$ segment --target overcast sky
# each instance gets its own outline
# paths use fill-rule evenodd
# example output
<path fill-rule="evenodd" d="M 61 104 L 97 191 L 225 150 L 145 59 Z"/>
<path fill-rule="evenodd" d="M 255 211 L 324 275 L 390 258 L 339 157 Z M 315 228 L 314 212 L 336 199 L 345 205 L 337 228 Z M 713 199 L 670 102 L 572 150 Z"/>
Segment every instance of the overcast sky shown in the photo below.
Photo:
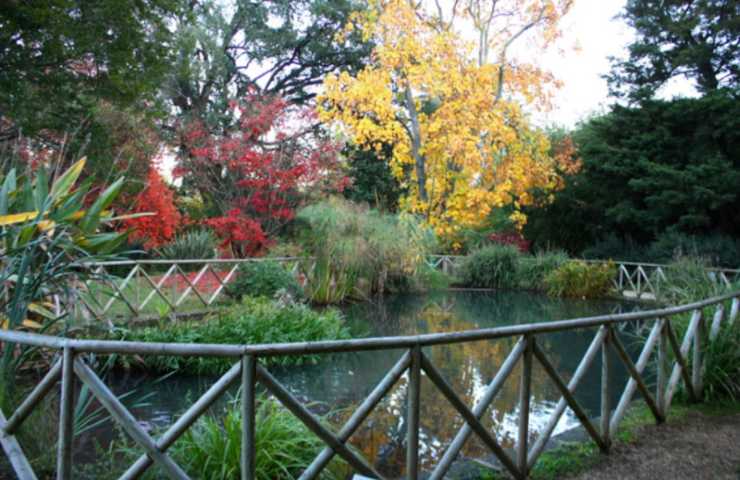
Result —
<path fill-rule="evenodd" d="M 557 48 L 550 50 L 542 60 L 542 64 L 553 72 L 564 84 L 561 90 L 557 93 L 553 110 L 546 114 L 536 116 L 535 121 L 540 124 L 556 124 L 571 126 L 590 115 L 604 110 L 612 102 L 608 97 L 607 82 L 600 77 L 609 71 L 610 65 L 608 56 L 626 56 L 626 47 L 634 37 L 631 29 L 620 19 L 615 19 L 625 5 L 625 0 L 576 0 L 574 7 L 562 21 L 564 36 L 560 44 L 564 51 L 558 53 Z M 687 81 L 674 81 L 659 92 L 661 97 L 671 97 L 677 95 L 690 95 L 695 91 Z M 572 49 L 575 44 L 579 46 L 578 50 Z"/>

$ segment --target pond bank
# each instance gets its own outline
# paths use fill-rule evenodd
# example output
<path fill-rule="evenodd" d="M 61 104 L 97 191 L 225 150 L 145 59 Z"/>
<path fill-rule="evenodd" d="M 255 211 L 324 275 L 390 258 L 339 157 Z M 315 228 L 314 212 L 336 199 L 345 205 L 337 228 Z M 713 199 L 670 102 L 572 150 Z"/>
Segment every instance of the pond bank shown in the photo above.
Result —
<path fill-rule="evenodd" d="M 609 455 L 603 455 L 593 443 L 587 441 L 586 434 L 580 435 L 578 428 L 559 436 L 559 445 L 543 454 L 531 474 L 532 480 L 553 480 L 560 479 L 583 480 L 608 480 L 703 479 L 718 479 L 737 480 L 740 476 L 740 402 L 725 405 L 709 404 L 674 404 L 666 424 L 656 425 L 647 407 L 641 404 L 632 408 L 627 415 Z M 484 480 L 502 480 L 510 478 L 502 473 L 492 471 L 479 464 L 479 468 L 474 477 L 470 477 L 470 468 L 458 478 Z"/>

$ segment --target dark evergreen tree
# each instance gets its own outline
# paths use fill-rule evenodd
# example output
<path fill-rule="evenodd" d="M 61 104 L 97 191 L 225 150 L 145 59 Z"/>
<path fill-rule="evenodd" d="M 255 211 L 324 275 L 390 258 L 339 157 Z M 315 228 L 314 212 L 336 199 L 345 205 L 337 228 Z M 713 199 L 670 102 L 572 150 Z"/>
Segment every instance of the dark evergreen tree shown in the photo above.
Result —
<path fill-rule="evenodd" d="M 636 39 L 629 47 L 629 57 L 625 59 L 612 59 L 613 65 L 611 74 L 607 76 L 612 94 L 618 97 L 629 96 L 633 101 L 652 97 L 656 90 L 671 78 L 681 76 L 694 80 L 699 93 L 708 93 L 723 87 L 737 86 L 740 79 L 740 2 L 734 0 L 628 0 L 622 18 L 636 30 Z"/>
<path fill-rule="evenodd" d="M 399 198 L 402 192 L 398 183 L 391 171 L 387 160 L 391 155 L 390 147 L 386 146 L 383 150 L 384 159 L 373 150 L 365 150 L 355 147 L 348 147 L 344 154 L 348 159 L 349 168 L 348 175 L 352 180 L 352 184 L 344 190 L 344 196 L 350 200 L 357 202 L 365 202 L 377 209 L 393 212 L 397 210 Z"/>
<path fill-rule="evenodd" d="M 615 106 L 612 112 L 585 122 L 574 134 L 582 164 L 581 172 L 566 178 L 565 188 L 556 194 L 554 202 L 544 208 L 531 210 L 526 235 L 540 245 L 560 246 L 576 253 L 600 239 L 614 235 L 644 244 L 666 231 L 700 234 L 714 232 L 734 236 L 740 236 L 740 140 L 740 104 L 737 91 L 719 90 L 700 99 L 682 99 L 671 101 L 648 100 L 638 108 Z"/>

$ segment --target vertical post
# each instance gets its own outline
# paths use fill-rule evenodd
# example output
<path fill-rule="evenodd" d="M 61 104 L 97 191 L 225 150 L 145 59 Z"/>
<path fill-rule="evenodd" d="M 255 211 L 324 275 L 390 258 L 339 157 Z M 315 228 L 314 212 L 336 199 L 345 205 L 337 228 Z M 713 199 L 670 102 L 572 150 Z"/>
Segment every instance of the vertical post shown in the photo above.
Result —
<path fill-rule="evenodd" d="M 409 369 L 409 382 L 407 412 L 407 474 L 406 478 L 410 480 L 416 480 L 418 477 L 418 469 L 419 461 L 418 457 L 420 402 L 421 364 L 421 348 L 417 345 L 411 349 L 411 363 Z"/>
<path fill-rule="evenodd" d="M 667 341 L 666 324 L 667 320 L 661 319 L 657 320 L 661 322 L 660 333 L 658 339 L 658 346 L 657 363 L 656 367 L 657 371 L 656 378 L 656 402 L 658 409 L 665 418 L 667 414 L 665 398 L 665 391 L 667 372 L 667 362 L 668 358 L 667 351 Z"/>
<path fill-rule="evenodd" d="M 600 417 L 602 439 L 608 451 L 611 445 L 610 429 L 611 411 L 611 394 L 609 380 L 611 367 L 609 354 L 610 334 L 608 330 L 602 344 L 602 364 L 601 387 L 601 419 Z"/>
<path fill-rule="evenodd" d="M 520 381 L 519 404 L 519 422 L 517 452 L 518 467 L 523 478 L 528 477 L 528 465 L 527 461 L 528 453 L 529 419 L 530 400 L 531 390 L 532 358 L 534 337 L 527 335 L 525 338 L 525 350 L 523 356 L 523 366 Z"/>
<path fill-rule="evenodd" d="M 241 458 L 241 480 L 255 480 L 255 458 L 256 454 L 255 445 L 255 438 L 256 418 L 255 413 L 256 359 L 254 355 L 245 355 L 242 359 L 242 389 L 241 393 L 242 409 L 242 435 Z"/>
<path fill-rule="evenodd" d="M 74 415 L 73 411 L 74 379 L 74 351 L 66 345 L 63 350 L 61 391 L 60 400 L 60 414 L 58 438 L 57 467 L 57 480 L 67 480 L 72 478 L 72 459 L 73 425 Z"/>
<path fill-rule="evenodd" d="M 705 328 L 704 323 L 703 312 L 699 311 L 699 315 L 697 329 L 693 341 L 692 377 L 692 381 L 693 389 L 695 393 L 697 402 L 702 398 L 703 383 L 702 374 L 703 361 L 702 356 L 702 347 Z"/>

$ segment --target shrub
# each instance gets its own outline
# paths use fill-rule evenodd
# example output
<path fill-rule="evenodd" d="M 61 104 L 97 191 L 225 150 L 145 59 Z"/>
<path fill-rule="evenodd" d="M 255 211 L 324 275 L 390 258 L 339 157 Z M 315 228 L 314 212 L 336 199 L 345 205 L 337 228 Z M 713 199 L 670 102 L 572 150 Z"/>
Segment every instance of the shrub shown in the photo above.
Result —
<path fill-rule="evenodd" d="M 350 296 L 365 297 L 374 293 L 380 293 L 410 284 L 409 280 L 425 262 L 425 258 L 436 247 L 436 239 L 431 231 L 422 225 L 412 216 L 386 214 L 336 198 L 308 206 L 297 214 L 297 237 L 309 256 L 313 257 L 312 265 L 308 265 L 306 291 L 308 297 L 315 303 L 336 303 Z"/>
<path fill-rule="evenodd" d="M 700 236 L 693 236 L 677 232 L 666 232 L 658 237 L 649 247 L 647 254 L 650 259 L 657 262 L 668 262 L 677 258 L 689 256 L 704 258 L 709 266 L 732 268 L 740 267 L 740 241 L 731 237 L 719 234 Z"/>
<path fill-rule="evenodd" d="M 677 305 L 702 300 L 722 293 L 726 290 L 723 285 L 711 280 L 706 271 L 707 264 L 705 260 L 693 257 L 681 257 L 662 269 L 666 278 L 659 282 L 659 293 L 658 300 L 669 305 Z"/>
<path fill-rule="evenodd" d="M 610 262 L 606 264 L 591 264 L 581 261 L 568 261 L 548 274 L 545 278 L 545 283 L 548 295 L 559 297 L 590 298 L 600 298 L 608 295 L 612 287 L 612 283 L 616 273 L 616 266 Z"/>
<path fill-rule="evenodd" d="M 143 240 L 145 249 L 153 249 L 165 244 L 173 239 L 177 230 L 180 226 L 182 218 L 174 203 L 174 193 L 159 173 L 153 166 L 148 173 L 147 183 L 143 191 L 136 197 L 131 213 L 151 213 L 152 215 L 126 219 L 122 221 L 125 229 L 131 229 L 130 240 Z"/>
<path fill-rule="evenodd" d="M 704 381 L 704 399 L 710 401 L 723 401 L 730 400 L 736 403 L 740 398 L 740 324 L 736 323 L 731 326 L 728 322 L 724 322 L 716 338 L 712 341 L 707 343 L 704 353 L 705 368 Z"/>
<path fill-rule="evenodd" d="M 164 246 L 157 251 L 160 258 L 171 260 L 194 259 L 210 259 L 216 257 L 216 239 L 212 232 L 208 230 L 203 229 L 199 230 L 195 230 L 179 235 L 170 243 Z"/>
<path fill-rule="evenodd" d="M 553 251 L 551 252 L 538 252 L 534 255 L 530 256 L 524 256 L 520 259 L 517 271 L 518 279 L 518 287 L 525 289 L 543 291 L 547 290 L 545 279 L 549 274 L 563 265 L 570 259 L 564 251 Z"/>
<path fill-rule="evenodd" d="M 297 478 L 304 469 L 309 466 L 324 445 L 302 422 L 274 400 L 263 398 L 257 400 L 255 439 L 255 468 L 256 478 L 263 480 L 276 480 Z M 234 402 L 220 419 L 210 415 L 203 417 L 178 440 L 172 448 L 172 454 L 176 462 L 197 478 L 217 480 L 239 478 L 242 431 L 241 409 L 239 403 Z M 325 470 L 322 478 L 338 478 L 330 468 Z"/>
<path fill-rule="evenodd" d="M 517 269 L 521 254 L 515 247 L 494 245 L 479 250 L 466 257 L 461 267 L 461 281 L 465 286 L 480 288 L 517 288 Z"/>
<path fill-rule="evenodd" d="M 295 297 L 302 297 L 303 293 L 302 289 L 295 277 L 279 262 L 272 260 L 265 260 L 261 261 L 252 261 L 239 265 L 235 278 L 226 286 L 226 293 L 230 296 L 238 299 L 247 296 L 257 296 L 274 297 L 277 292 L 285 291 Z"/>
<path fill-rule="evenodd" d="M 623 261 L 653 261 L 654 259 L 647 256 L 646 249 L 640 246 L 631 239 L 620 237 L 614 234 L 610 234 L 592 245 L 584 249 L 581 256 L 586 259 L 595 259 Z"/>
<path fill-rule="evenodd" d="M 246 298 L 240 303 L 201 320 L 178 323 L 163 323 L 157 326 L 126 331 L 123 336 L 128 340 L 152 342 L 201 343 L 228 343 L 251 344 L 346 339 L 350 337 L 341 313 L 333 309 L 316 312 L 302 304 L 284 304 L 263 298 Z M 182 371 L 195 374 L 218 374 L 227 371 L 233 360 L 209 357 L 145 356 L 140 361 L 145 368 L 159 372 Z M 316 363 L 321 359 L 327 359 L 326 355 L 304 355 L 302 356 L 266 357 L 263 361 L 297 365 L 305 363 Z"/>

